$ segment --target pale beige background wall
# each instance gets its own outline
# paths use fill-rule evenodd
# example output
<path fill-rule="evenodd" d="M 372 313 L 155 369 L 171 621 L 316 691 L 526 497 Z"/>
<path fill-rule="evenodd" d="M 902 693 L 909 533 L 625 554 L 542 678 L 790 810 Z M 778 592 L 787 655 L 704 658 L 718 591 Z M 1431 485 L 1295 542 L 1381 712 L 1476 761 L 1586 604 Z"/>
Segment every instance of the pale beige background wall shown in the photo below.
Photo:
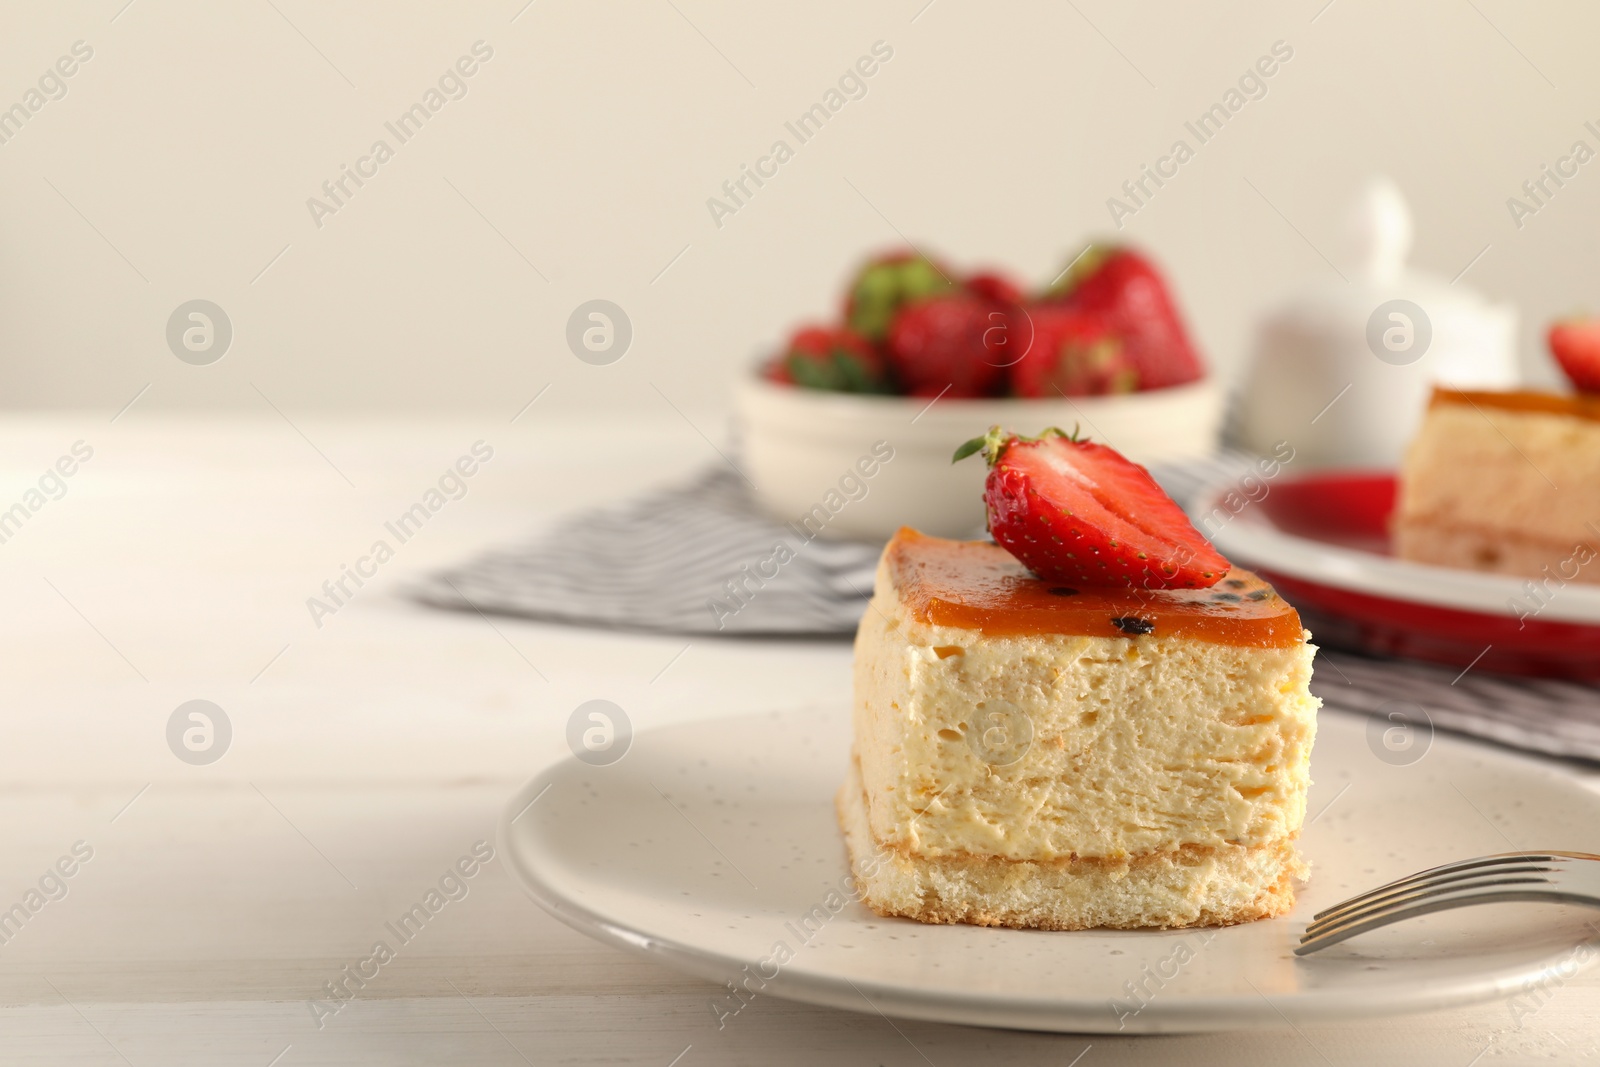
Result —
<path fill-rule="evenodd" d="M 1518 231 L 1504 201 L 1570 146 L 1600 114 L 1594 5 L 1491 0 L 1178 3 L 811 2 L 786 6 L 695 0 L 312 3 L 308 0 L 105 0 L 43 4 L 9 1 L 0 15 L 0 108 L 15 102 L 79 39 L 95 54 L 0 151 L 0 404 L 21 408 L 73 406 L 116 411 L 148 383 L 140 408 L 264 408 L 263 394 L 288 410 L 514 411 L 547 382 L 560 410 L 660 410 L 662 392 L 702 410 L 725 404 L 732 375 L 797 319 L 826 311 L 853 260 L 903 233 L 961 262 L 998 261 L 1041 279 L 1109 222 L 1105 201 L 1280 39 L 1295 57 L 1124 229 L 1168 264 L 1212 361 L 1231 372 L 1242 362 L 1254 313 L 1285 283 L 1332 272 L 1343 200 L 1368 172 L 1386 169 L 1409 191 L 1418 220 L 1417 262 L 1452 277 L 1489 245 L 1464 280 L 1522 306 L 1525 363 L 1546 377 L 1539 322 L 1585 302 L 1600 311 L 1600 163 L 1590 164 Z M 880 39 L 894 52 L 855 99 L 719 229 L 705 201 L 756 157 Z M 305 204 L 480 39 L 494 57 L 319 230 Z M 609 368 L 581 364 L 563 341 L 568 313 L 595 296 L 628 310 L 636 336 L 626 358 Z M 195 296 L 220 303 L 235 325 L 230 353 L 208 368 L 179 363 L 163 339 L 168 314 Z"/>

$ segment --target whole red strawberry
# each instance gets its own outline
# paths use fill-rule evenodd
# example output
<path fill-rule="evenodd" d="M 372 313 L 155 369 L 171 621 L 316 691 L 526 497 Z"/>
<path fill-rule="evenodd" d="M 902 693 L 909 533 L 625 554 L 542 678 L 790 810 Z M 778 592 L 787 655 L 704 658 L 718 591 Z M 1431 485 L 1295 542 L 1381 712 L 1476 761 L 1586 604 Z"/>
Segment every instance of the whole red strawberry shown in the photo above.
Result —
<path fill-rule="evenodd" d="M 1140 389 L 1154 389 L 1187 383 L 1204 377 L 1204 365 L 1190 340 L 1176 306 L 1158 269 L 1139 253 L 1121 246 L 1093 245 L 1046 294 L 1046 301 L 1064 303 L 1077 310 L 1102 316 L 1123 341 L 1129 359 L 1138 374 Z"/>
<path fill-rule="evenodd" d="M 1121 341 L 1104 318 L 1062 305 L 1036 305 L 1024 309 L 1032 331 L 1031 342 L 1022 357 L 1011 369 L 1012 392 L 1017 396 L 1035 398 L 1060 396 L 1075 397 L 1133 392 L 1139 388 L 1139 376 Z"/>
<path fill-rule="evenodd" d="M 1585 393 L 1600 393 L 1600 319 L 1576 318 L 1556 322 L 1549 328 L 1547 340 L 1551 351 L 1575 389 Z"/>
<path fill-rule="evenodd" d="M 993 426 L 986 435 L 964 443 L 954 454 L 955 462 L 982 451 L 990 468 L 985 487 L 989 529 L 995 540 L 1042 579 L 1072 586 L 1131 586 L 1150 589 L 1211 587 L 1227 574 L 1231 566 L 1189 522 L 1181 508 L 1156 484 L 1147 471 L 1110 448 L 1051 428 L 1034 438 L 1018 436 Z"/>
<path fill-rule="evenodd" d="M 847 329 L 811 326 L 796 330 L 785 350 L 768 363 L 763 375 L 771 380 L 813 389 L 863 393 L 885 393 L 891 391 L 886 367 L 879 353 L 866 341 Z"/>
<path fill-rule="evenodd" d="M 965 289 L 972 294 L 1002 305 L 1020 305 L 1024 299 L 1024 290 L 1008 277 L 996 271 L 987 271 L 974 274 L 968 277 L 963 284 Z"/>
<path fill-rule="evenodd" d="M 952 276 L 942 265 L 913 251 L 902 251 L 874 257 L 859 270 L 849 286 L 845 309 L 845 324 L 860 336 L 877 343 L 885 338 L 898 311 L 908 303 L 957 289 Z"/>
<path fill-rule="evenodd" d="M 1012 360 L 1007 351 L 1013 321 L 1004 306 L 964 292 L 909 303 L 896 315 L 885 346 L 886 358 L 903 392 L 916 396 L 984 397 L 996 394 L 1004 378 L 1005 368 Z"/>

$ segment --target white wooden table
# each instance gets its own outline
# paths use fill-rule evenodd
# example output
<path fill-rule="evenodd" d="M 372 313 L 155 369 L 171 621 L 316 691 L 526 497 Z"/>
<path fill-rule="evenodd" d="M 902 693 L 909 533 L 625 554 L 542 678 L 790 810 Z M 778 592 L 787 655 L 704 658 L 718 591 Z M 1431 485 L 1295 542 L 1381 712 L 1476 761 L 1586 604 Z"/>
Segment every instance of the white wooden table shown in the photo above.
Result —
<path fill-rule="evenodd" d="M 579 702 L 602 696 L 625 707 L 637 728 L 762 709 L 839 703 L 848 698 L 846 642 L 737 642 L 630 635 L 426 611 L 394 595 L 404 577 L 522 534 L 562 510 L 607 500 L 688 472 L 714 456 L 696 431 L 677 418 L 616 429 L 576 450 L 570 430 L 538 409 L 517 423 L 409 423 L 151 416 L 135 409 L 111 424 L 106 414 L 7 417 L 0 425 L 0 513 L 80 439 L 95 453 L 0 546 L 6 705 L 0 735 L 0 910 L 20 901 L 81 840 L 92 852 L 0 947 L 0 1062 L 7 1064 L 464 1064 L 957 1063 L 1448 1064 L 1572 1061 L 1600 1056 L 1600 971 L 1578 977 L 1520 1025 L 1503 1005 L 1368 1024 L 1242 1034 L 1144 1039 L 1031 1035 L 888 1020 L 760 998 L 720 1031 L 708 1004 L 717 987 L 587 940 L 540 913 L 493 860 L 320 1029 L 308 1001 L 362 960 L 392 922 L 492 831 L 508 794 L 566 751 L 564 722 Z M 306 605 L 480 438 L 495 456 L 319 628 Z M 194 698 L 223 707 L 234 733 L 223 758 L 201 767 L 178 760 L 165 739 L 169 715 Z"/>

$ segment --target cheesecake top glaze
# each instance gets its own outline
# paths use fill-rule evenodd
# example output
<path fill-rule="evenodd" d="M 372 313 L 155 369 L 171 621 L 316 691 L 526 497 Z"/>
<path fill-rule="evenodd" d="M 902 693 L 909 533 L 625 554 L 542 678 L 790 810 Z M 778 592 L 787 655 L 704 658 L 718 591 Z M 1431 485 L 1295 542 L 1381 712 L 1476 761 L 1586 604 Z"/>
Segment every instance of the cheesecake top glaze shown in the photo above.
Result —
<path fill-rule="evenodd" d="M 1205 589 L 1074 588 L 1037 579 L 1006 550 L 990 542 L 946 540 L 901 527 L 886 550 L 885 562 L 900 598 L 914 619 L 925 624 L 975 630 L 989 636 L 1058 635 L 1101 637 L 1179 637 L 1226 645 L 1283 648 L 1303 643 L 1304 633 L 1298 613 L 1261 578 L 1237 567 L 1215 586 Z"/>
<path fill-rule="evenodd" d="M 1435 387 L 1430 402 L 1430 407 L 1453 404 L 1517 412 L 1555 414 L 1600 421 L 1600 395 L 1552 393 L 1527 390 L 1499 391 L 1466 391 Z"/>

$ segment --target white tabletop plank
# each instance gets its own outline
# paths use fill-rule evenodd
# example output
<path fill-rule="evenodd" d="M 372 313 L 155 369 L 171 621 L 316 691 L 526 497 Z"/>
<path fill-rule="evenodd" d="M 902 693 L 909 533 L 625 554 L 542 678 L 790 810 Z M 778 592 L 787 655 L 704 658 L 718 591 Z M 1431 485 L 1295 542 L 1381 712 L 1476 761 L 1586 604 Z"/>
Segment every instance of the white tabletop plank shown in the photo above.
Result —
<path fill-rule="evenodd" d="M 0 427 L 0 509 L 17 499 L 74 440 L 92 440 L 96 455 L 0 549 L 7 703 L 0 725 L 0 909 L 19 899 L 80 840 L 94 855 L 0 949 L 0 1057 L 6 1064 L 251 1064 L 417 1063 L 777 1063 L 1068 1063 L 1101 1064 L 1175 1060 L 1204 1064 L 1406 1061 L 1417 1065 L 1530 1062 L 1600 1055 L 1599 977 L 1588 973 L 1556 989 L 1536 1012 L 1520 1015 L 1504 1005 L 1358 1025 L 1159 1039 L 1032 1035 L 896 1021 L 761 998 L 720 1029 L 709 1005 L 718 988 L 586 939 L 539 912 L 491 859 L 339 1013 L 318 1022 L 309 1004 L 479 841 L 490 842 L 505 799 L 541 767 L 565 754 L 564 722 L 579 702 L 601 696 L 623 705 L 637 728 L 773 708 L 836 706 L 848 698 L 847 642 L 748 642 L 620 633 L 428 611 L 396 595 L 404 578 L 532 530 L 570 508 L 611 500 L 717 460 L 695 429 L 678 420 L 617 428 L 574 447 L 573 426 L 532 419 L 519 426 L 298 421 L 305 439 L 281 421 L 142 418 L 136 410 L 113 425 L 96 415 L 13 418 Z M 478 439 L 493 441 L 495 456 L 351 602 L 317 628 L 304 604 Z M 224 707 L 235 729 L 230 751 L 212 766 L 188 766 L 167 749 L 164 726 L 176 705 L 200 697 Z"/>

